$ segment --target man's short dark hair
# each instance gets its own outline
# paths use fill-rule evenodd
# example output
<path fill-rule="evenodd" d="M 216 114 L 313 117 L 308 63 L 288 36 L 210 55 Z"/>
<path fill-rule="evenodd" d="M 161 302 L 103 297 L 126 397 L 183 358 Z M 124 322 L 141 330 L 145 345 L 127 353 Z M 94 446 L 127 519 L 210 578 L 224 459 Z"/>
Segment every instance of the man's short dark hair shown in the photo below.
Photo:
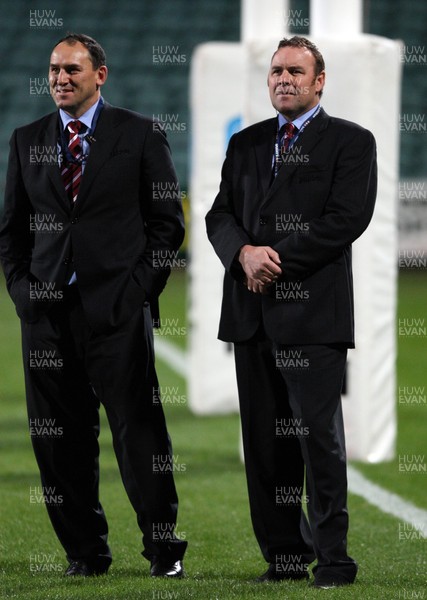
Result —
<path fill-rule="evenodd" d="M 315 60 L 315 75 L 318 76 L 325 68 L 325 63 L 322 55 L 316 45 L 312 42 L 306 38 L 301 36 L 294 36 L 291 38 L 284 38 L 279 42 L 277 50 L 283 47 L 290 47 L 305 48 L 311 52 Z"/>
<path fill-rule="evenodd" d="M 54 48 L 61 43 L 64 42 L 70 45 L 74 45 L 79 42 L 87 48 L 94 70 L 102 66 L 106 65 L 106 56 L 105 52 L 99 43 L 91 37 L 84 34 L 68 32 L 65 37 L 61 39 L 55 44 Z"/>

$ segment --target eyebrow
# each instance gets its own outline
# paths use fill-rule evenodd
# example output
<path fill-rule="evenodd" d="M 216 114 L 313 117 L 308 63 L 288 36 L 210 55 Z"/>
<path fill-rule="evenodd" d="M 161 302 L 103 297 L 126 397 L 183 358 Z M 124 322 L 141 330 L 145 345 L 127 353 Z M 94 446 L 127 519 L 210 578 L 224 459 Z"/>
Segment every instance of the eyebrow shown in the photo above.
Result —
<path fill-rule="evenodd" d="M 81 68 L 81 65 L 77 64 L 73 63 L 75 64 L 68 64 L 64 65 L 64 68 L 73 69 L 77 69 Z M 50 63 L 50 68 L 55 67 L 59 67 L 60 65 L 56 63 Z"/>
<path fill-rule="evenodd" d="M 271 70 L 278 69 L 294 70 L 297 69 L 306 70 L 304 69 L 306 68 L 301 65 L 293 65 L 285 66 L 281 64 L 276 63 L 275 65 L 274 62 L 271 66 Z"/>

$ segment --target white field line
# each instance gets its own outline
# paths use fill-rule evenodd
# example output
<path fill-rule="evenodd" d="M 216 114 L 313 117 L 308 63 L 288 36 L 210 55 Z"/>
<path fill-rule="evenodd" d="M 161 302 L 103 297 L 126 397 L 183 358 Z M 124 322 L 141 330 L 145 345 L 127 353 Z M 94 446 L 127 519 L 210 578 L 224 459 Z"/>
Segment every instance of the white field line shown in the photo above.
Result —
<path fill-rule="evenodd" d="M 350 492 L 362 497 L 370 504 L 378 508 L 383 512 L 392 515 L 401 521 L 404 521 L 409 524 L 425 538 L 427 530 L 427 511 L 417 507 L 410 502 L 370 481 L 352 466 L 348 466 L 348 488 Z"/>
<path fill-rule="evenodd" d="M 398 519 L 409 524 L 425 538 L 427 531 L 427 511 L 417 507 L 408 501 L 370 481 L 352 466 L 348 466 L 348 487 L 350 492 L 363 498 L 369 503 L 385 513 L 392 515 Z M 169 367 L 182 377 L 187 377 L 189 373 L 187 356 L 185 351 L 166 340 L 155 336 L 155 347 L 156 355 L 167 363 Z"/>
<path fill-rule="evenodd" d="M 158 357 L 165 361 L 171 369 L 175 371 L 178 375 L 184 378 L 188 376 L 188 360 L 186 354 L 186 352 L 174 344 L 158 336 L 154 335 L 155 353 Z"/>

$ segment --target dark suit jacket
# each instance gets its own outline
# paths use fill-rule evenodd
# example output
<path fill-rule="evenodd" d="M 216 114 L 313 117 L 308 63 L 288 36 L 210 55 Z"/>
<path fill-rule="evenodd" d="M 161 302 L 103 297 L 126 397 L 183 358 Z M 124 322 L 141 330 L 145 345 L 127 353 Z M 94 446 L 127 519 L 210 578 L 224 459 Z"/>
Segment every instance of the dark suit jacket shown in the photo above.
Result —
<path fill-rule="evenodd" d="M 354 333 L 351 244 L 367 227 L 373 214 L 377 181 L 375 140 L 370 132 L 353 123 L 328 116 L 322 109 L 316 118 L 308 125 L 289 152 L 276 178 L 271 183 L 272 163 L 277 123 L 275 118 L 258 123 L 236 134 L 231 138 L 223 168 L 220 190 L 206 218 L 209 238 L 226 269 L 219 338 L 225 341 L 245 341 L 255 333 L 262 321 L 269 338 L 284 344 L 317 344 L 340 343 L 352 347 L 354 343 Z M 243 284 L 244 272 L 236 257 L 244 244 L 272 246 L 281 256 L 283 276 L 266 297 L 249 291 Z"/>
<path fill-rule="evenodd" d="M 65 193 L 58 165 L 45 163 L 39 158 L 52 152 L 55 161 L 59 130 L 59 114 L 55 112 L 14 132 L 11 139 L 3 221 L 0 230 L 0 254 L 10 294 L 15 303 L 18 315 L 25 321 L 35 321 L 50 305 L 29 299 L 29 283 L 54 284 L 59 289 L 68 283 L 70 275 L 75 271 L 86 317 L 95 331 L 103 331 L 126 322 L 146 300 L 155 306 L 169 274 L 172 254 L 182 243 L 184 232 L 183 218 L 176 177 L 165 135 L 151 120 L 133 112 L 106 104 L 100 114 L 76 203 L 72 208 Z M 156 198 L 155 190 L 177 190 L 174 199 L 166 201 Z M 42 224 L 49 221 L 55 224 L 50 231 L 43 230 Z"/>

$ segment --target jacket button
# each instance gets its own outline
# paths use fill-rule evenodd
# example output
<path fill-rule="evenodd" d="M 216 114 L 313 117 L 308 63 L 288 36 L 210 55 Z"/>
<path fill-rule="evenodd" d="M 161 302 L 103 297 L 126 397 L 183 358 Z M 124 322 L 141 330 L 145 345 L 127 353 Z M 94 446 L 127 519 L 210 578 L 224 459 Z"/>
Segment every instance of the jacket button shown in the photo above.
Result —
<path fill-rule="evenodd" d="M 70 264 L 70 260 L 69 258 L 65 258 L 63 261 L 63 264 L 66 265 Z"/>
<path fill-rule="evenodd" d="M 76 224 L 78 222 L 78 218 L 76 217 L 71 220 L 71 224 Z"/>
<path fill-rule="evenodd" d="M 260 217 L 259 222 L 260 225 L 266 225 L 268 221 L 269 220 L 265 217 Z"/>

